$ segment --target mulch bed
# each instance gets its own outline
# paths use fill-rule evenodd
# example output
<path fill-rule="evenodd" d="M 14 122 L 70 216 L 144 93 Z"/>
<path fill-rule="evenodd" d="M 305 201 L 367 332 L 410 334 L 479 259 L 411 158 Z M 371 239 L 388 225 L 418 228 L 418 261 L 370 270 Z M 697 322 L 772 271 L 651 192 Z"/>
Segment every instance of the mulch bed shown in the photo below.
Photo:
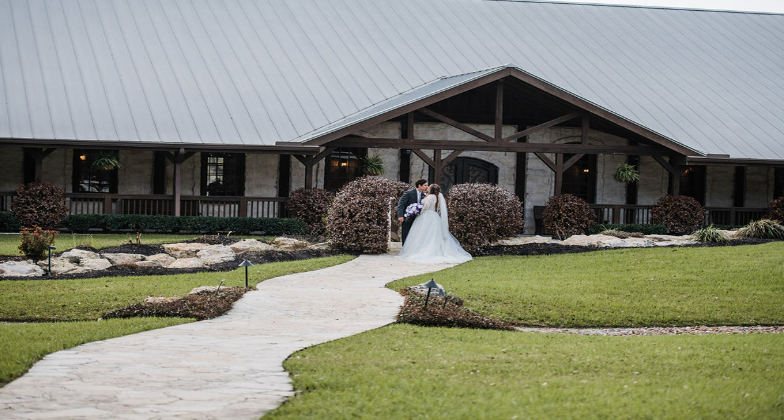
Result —
<path fill-rule="evenodd" d="M 420 326 L 470 328 L 505 330 L 515 330 L 514 326 L 501 320 L 485 316 L 463 307 L 462 299 L 449 295 L 445 302 L 443 297 L 430 295 L 427 308 L 425 306 L 426 296 L 416 293 L 404 288 L 400 293 L 406 297 L 397 318 L 398 323 L 406 323 Z"/>
<path fill-rule="evenodd" d="M 170 301 L 157 303 L 145 302 L 134 304 L 122 309 L 113 311 L 103 316 L 104 319 L 115 318 L 125 318 L 141 316 L 150 317 L 172 317 L 195 318 L 199 320 L 210 319 L 223 315 L 231 309 L 234 302 L 238 301 L 248 290 L 252 290 L 255 288 L 226 287 L 220 288 L 217 294 L 210 291 L 192 294 Z"/>

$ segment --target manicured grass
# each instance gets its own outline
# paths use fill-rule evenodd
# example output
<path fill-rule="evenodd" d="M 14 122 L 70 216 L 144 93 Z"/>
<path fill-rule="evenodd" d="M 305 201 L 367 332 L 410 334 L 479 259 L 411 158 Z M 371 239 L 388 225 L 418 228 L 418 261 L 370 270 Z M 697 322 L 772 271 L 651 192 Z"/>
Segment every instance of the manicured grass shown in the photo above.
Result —
<path fill-rule="evenodd" d="M 114 277 L 68 280 L 40 280 L 4 281 L 0 282 L 0 321 L 76 321 L 97 319 L 106 313 L 141 301 L 149 296 L 184 296 L 194 287 L 209 285 L 216 286 L 225 278 L 224 286 L 244 286 L 244 267 L 230 272 L 207 272 L 187 274 L 151 276 Z M 261 264 L 251 267 L 249 271 L 249 285 L 254 286 L 263 280 L 289 274 L 314 270 L 344 263 L 354 258 L 348 254 L 329 257 L 297 261 Z"/>
<path fill-rule="evenodd" d="M 55 240 L 56 252 L 61 252 L 77 246 L 88 246 L 98 249 L 114 247 L 128 243 L 129 239 L 128 234 L 82 234 L 60 233 Z M 199 234 L 185 234 L 183 235 L 144 233 L 141 239 L 141 243 L 147 245 L 170 243 L 174 243 L 197 238 L 204 236 Z M 18 249 L 20 243 L 19 234 L 2 234 L 0 237 L 0 255 L 21 255 Z M 244 238 L 253 238 L 261 240 L 267 240 L 275 238 L 271 236 L 255 236 L 239 235 L 233 237 Z M 135 244 L 136 238 L 134 233 L 132 237 Z"/>
<path fill-rule="evenodd" d="M 578 254 L 521 257 L 517 256 L 485 257 L 436 273 L 408 278 L 391 283 L 387 286 L 395 290 L 434 279 L 448 291 L 464 299 L 465 306 L 483 314 L 522 324 L 567 327 L 723 325 L 784 325 L 784 241 L 758 245 L 722 247 L 634 249 L 601 251 Z"/>
<path fill-rule="evenodd" d="M 398 324 L 304 350 L 295 354 L 285 362 L 286 371 L 291 372 L 298 395 L 263 418 L 276 419 L 327 418 L 391 419 L 414 418 L 465 419 L 599 419 L 603 418 L 720 419 L 729 418 L 780 419 L 784 410 L 784 334 L 752 335 L 594 337 L 459 329 L 425 328 Z"/>
<path fill-rule="evenodd" d="M 43 358 L 47 354 L 77 346 L 84 343 L 106 339 L 193 321 L 185 318 L 133 318 L 129 319 L 115 319 L 99 321 L 70 322 L 23 324 L 0 324 L 0 360 L 0 387 L 25 373 L 34 363 Z"/>

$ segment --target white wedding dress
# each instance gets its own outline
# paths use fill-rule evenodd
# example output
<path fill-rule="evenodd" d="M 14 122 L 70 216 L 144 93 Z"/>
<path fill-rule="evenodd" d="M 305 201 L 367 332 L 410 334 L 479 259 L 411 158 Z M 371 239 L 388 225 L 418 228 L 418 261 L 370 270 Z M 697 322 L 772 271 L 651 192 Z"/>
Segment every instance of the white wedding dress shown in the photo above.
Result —
<path fill-rule="evenodd" d="M 423 207 L 420 213 L 414 221 L 401 252 L 397 258 L 424 263 L 462 263 L 472 259 L 471 255 L 463 249 L 458 241 L 449 231 L 447 206 L 443 195 L 439 193 L 437 197 L 433 195 L 429 195 L 422 200 Z M 436 211 L 436 203 L 438 203 L 438 211 Z"/>

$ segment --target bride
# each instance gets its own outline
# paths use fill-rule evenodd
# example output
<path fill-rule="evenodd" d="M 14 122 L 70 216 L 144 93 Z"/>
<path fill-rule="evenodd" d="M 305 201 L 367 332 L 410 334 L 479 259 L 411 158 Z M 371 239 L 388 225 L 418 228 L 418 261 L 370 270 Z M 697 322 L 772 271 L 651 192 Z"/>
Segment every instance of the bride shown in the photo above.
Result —
<path fill-rule="evenodd" d="M 414 221 L 401 252 L 399 258 L 411 261 L 418 261 L 430 263 L 462 263 L 472 259 L 471 255 L 462 248 L 456 238 L 449 232 L 448 215 L 446 202 L 440 188 L 437 184 L 431 184 L 428 190 L 428 194 L 422 202 L 423 207 L 419 214 Z"/>

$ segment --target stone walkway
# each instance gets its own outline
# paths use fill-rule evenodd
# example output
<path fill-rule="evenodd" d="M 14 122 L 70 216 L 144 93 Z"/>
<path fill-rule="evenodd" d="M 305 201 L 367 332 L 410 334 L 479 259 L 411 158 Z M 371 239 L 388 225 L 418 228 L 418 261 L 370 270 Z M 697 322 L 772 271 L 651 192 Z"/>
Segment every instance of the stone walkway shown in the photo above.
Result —
<path fill-rule="evenodd" d="M 397 292 L 384 288 L 388 282 L 408 276 L 441 270 L 450 266 L 417 264 L 396 260 L 394 254 L 361 256 L 351 262 L 317 271 L 280 277 L 260 283 L 257 291 L 247 293 L 228 314 L 217 319 L 186 324 L 87 344 L 47 356 L 22 377 L 0 389 L 0 419 L 169 419 L 173 418 L 204 419 L 257 419 L 266 412 L 279 406 L 294 391 L 281 362 L 297 350 L 383 326 L 393 322 L 403 299 Z"/>

